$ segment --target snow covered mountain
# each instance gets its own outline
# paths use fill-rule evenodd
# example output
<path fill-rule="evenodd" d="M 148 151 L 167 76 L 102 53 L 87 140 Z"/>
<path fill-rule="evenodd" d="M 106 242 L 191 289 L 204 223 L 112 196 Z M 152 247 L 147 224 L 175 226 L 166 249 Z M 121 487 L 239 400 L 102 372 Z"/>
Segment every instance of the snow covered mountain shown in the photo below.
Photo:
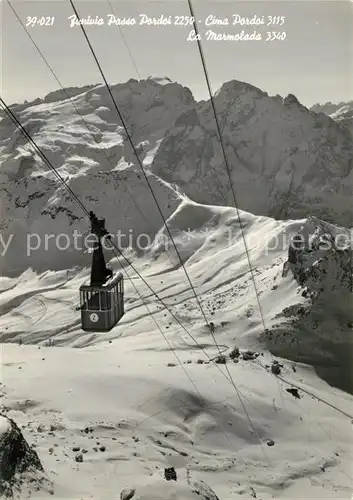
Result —
<path fill-rule="evenodd" d="M 130 146 L 124 138 L 123 127 L 117 123 L 116 111 L 112 109 L 109 96 L 104 87 L 95 87 L 67 100 L 65 92 L 50 94 L 43 102 L 25 105 L 15 105 L 12 109 L 43 152 L 88 208 L 107 218 L 107 227 L 114 235 L 119 231 L 129 235 L 129 230 L 133 229 L 132 240 L 133 245 L 138 234 L 145 233 L 151 237 L 159 230 L 163 222 L 138 167 L 131 164 L 135 159 Z M 25 138 L 8 117 L 3 117 L 1 122 L 0 151 L 1 229 L 3 241 L 7 243 L 11 237 L 11 252 L 6 252 L 2 260 L 3 273 L 7 275 L 22 272 L 30 266 L 37 270 L 52 269 L 62 269 L 86 262 L 84 255 L 72 251 L 72 237 L 69 250 L 59 251 L 54 238 L 62 233 L 72 235 L 75 230 L 81 235 L 87 233 L 88 227 L 84 215 L 66 192 L 58 183 L 56 178 Z M 114 96 L 147 169 L 161 138 L 176 119 L 193 101 L 191 91 L 177 84 L 163 85 L 149 79 L 141 83 L 133 80 L 113 88 Z M 180 201 L 180 195 L 152 174 L 150 181 L 165 216 L 169 216 Z M 41 249 L 29 256 L 27 241 L 27 234 L 33 235 L 32 241 L 42 241 Z M 45 244 L 45 237 L 50 234 L 54 236 Z M 64 235 L 59 246 L 66 246 Z"/>
<path fill-rule="evenodd" d="M 353 103 L 349 104 L 347 104 L 342 106 L 338 110 L 331 114 L 331 118 L 335 120 L 341 127 L 347 130 L 348 130 L 352 137 L 353 137 Z"/>
<path fill-rule="evenodd" d="M 347 102 L 341 102 L 338 104 L 333 104 L 329 102 L 323 105 L 317 104 L 312 107 L 311 110 L 317 113 L 325 113 L 333 119 L 342 127 L 349 131 L 353 138 L 353 101 L 349 101 Z"/>
<path fill-rule="evenodd" d="M 348 227 L 352 224 L 352 198 L 353 180 L 352 139 L 337 123 L 327 116 L 309 111 L 292 96 L 286 98 L 272 97 L 249 84 L 233 81 L 222 86 L 215 99 L 237 195 L 238 206 L 248 212 L 278 218 L 315 216 Z M 88 86 L 50 93 L 46 98 L 29 103 L 15 105 L 11 108 L 46 155 L 89 208 L 106 217 L 109 230 L 126 232 L 133 225 L 135 236 L 143 229 L 152 238 L 161 226 L 161 218 L 146 190 L 146 185 L 106 89 L 102 86 Z M 133 80 L 112 87 L 112 91 L 147 170 L 156 173 L 150 178 L 167 219 L 182 199 L 175 184 L 193 200 L 206 204 L 232 205 L 229 183 L 215 128 L 210 101 L 196 103 L 189 89 L 166 79 L 150 78 L 140 82 Z M 1 228 L 3 241 L 7 242 L 13 235 L 12 250 L 4 255 L 2 266 L 4 274 L 23 272 L 29 265 L 38 270 L 66 268 L 84 262 L 83 257 L 69 251 L 58 254 L 51 239 L 46 247 L 51 251 L 27 255 L 26 242 L 27 234 L 36 233 L 43 242 L 43 234 L 71 233 L 76 230 L 83 234 L 88 228 L 79 210 L 59 187 L 54 176 L 9 118 L 2 113 L 0 136 Z M 60 245 L 66 245 L 63 237 Z"/>
<path fill-rule="evenodd" d="M 317 113 L 324 113 L 330 116 L 334 114 L 340 109 L 344 107 L 352 107 L 353 105 L 353 101 L 348 101 L 346 102 L 342 101 L 342 102 L 335 104 L 331 102 L 327 102 L 324 104 L 317 103 L 310 108 L 313 111 Z"/>
<path fill-rule="evenodd" d="M 90 258 L 81 240 L 90 230 L 82 212 L 4 115 L 0 123 L 1 226 L 0 333 L 2 364 L 0 391 L 0 412 L 16 421 L 29 445 L 34 447 L 50 483 L 50 498 L 88 498 L 161 500 L 263 498 L 348 498 L 351 494 L 350 466 L 353 449 L 350 438 L 353 397 L 325 383 L 352 392 L 347 373 L 352 339 L 351 249 L 338 246 L 344 236 L 349 246 L 352 234 L 342 226 L 351 219 L 349 137 L 331 118 L 309 112 L 293 98 L 271 98 L 254 87 L 236 82 L 227 83 L 216 96 L 228 149 L 234 150 L 232 167 L 237 181 L 241 175 L 241 203 L 251 205 L 256 214 L 240 209 L 241 227 L 236 210 L 227 205 L 230 198 L 208 102 L 196 103 L 189 90 L 166 79 L 151 78 L 115 86 L 113 90 L 142 156 L 143 165 L 198 297 L 197 302 L 103 86 L 69 89 L 72 103 L 59 91 L 44 99 L 11 108 L 85 205 L 107 220 L 107 226 L 134 266 L 168 307 L 168 311 L 125 261 L 106 252 L 112 268 L 125 271 L 125 316 L 108 334 L 88 333 L 81 331 L 77 289 L 89 275 Z M 280 191 L 288 184 L 286 156 L 293 162 L 290 184 L 292 205 L 280 204 Z M 34 482 L 16 498 L 48 499 L 48 488 L 37 490 Z M 179 481 L 164 481 L 163 470 L 175 466 Z M 293 218 L 294 215 L 319 212 L 334 225 L 315 217 Z M 289 245 L 298 234 L 303 236 L 302 248 Z M 292 216 L 288 221 L 266 216 L 276 208 L 278 217 Z M 221 355 L 210 333 L 211 324 Z M 312 128 L 316 118 L 322 133 Z M 309 186 L 300 192 L 298 181 Z"/>
<path fill-rule="evenodd" d="M 261 90 L 246 83 L 232 81 L 223 85 L 214 99 L 233 181 L 237 194 L 238 207 L 250 212 L 278 218 L 316 216 L 347 226 L 352 225 L 353 215 L 351 202 L 353 185 L 352 137 L 333 120 L 324 114 L 317 114 L 302 106 L 292 94 L 283 99 L 279 96 L 271 97 Z M 218 138 L 211 103 L 207 101 L 198 103 L 194 108 L 179 118 L 163 139 L 152 164 L 152 171 L 168 181 L 178 183 L 191 198 L 198 202 L 225 205 L 233 204 L 227 172 Z"/>

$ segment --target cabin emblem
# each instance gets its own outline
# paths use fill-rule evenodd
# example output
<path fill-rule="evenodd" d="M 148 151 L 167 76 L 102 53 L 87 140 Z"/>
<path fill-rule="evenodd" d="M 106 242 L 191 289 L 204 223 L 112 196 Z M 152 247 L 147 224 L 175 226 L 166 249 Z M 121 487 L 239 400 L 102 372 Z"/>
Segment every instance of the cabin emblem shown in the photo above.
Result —
<path fill-rule="evenodd" d="M 95 323 L 97 322 L 99 318 L 97 314 L 96 313 L 92 313 L 90 316 L 90 320 Z"/>

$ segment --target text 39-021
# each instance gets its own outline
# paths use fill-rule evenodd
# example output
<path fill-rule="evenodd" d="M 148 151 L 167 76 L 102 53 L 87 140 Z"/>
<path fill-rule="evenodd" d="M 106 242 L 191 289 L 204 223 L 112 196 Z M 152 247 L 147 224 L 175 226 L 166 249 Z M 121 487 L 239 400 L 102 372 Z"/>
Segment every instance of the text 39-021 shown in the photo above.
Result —
<path fill-rule="evenodd" d="M 26 21 L 26 27 L 45 26 L 53 26 L 55 22 L 55 16 L 51 17 L 47 17 L 41 16 L 43 17 L 31 16 L 27 16 Z"/>

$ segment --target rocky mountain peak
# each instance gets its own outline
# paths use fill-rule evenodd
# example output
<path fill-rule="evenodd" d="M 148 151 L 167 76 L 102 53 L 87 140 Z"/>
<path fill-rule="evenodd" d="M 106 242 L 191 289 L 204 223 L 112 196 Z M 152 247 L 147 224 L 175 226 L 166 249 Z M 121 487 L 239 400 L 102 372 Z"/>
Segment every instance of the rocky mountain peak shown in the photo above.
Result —
<path fill-rule="evenodd" d="M 249 83 L 237 80 L 230 80 L 232 81 L 225 82 L 216 93 L 216 97 L 222 96 L 226 96 L 231 99 L 234 99 L 234 97 L 239 96 L 246 94 L 250 92 L 257 94 L 260 96 L 267 96 L 268 94 L 257 87 Z"/>
<path fill-rule="evenodd" d="M 266 215 L 277 218 L 301 218 L 311 214 L 347 226 L 353 223 L 353 211 L 350 199 L 353 194 L 353 163 L 352 159 L 353 139 L 336 122 L 326 115 L 318 115 L 304 107 L 292 93 L 285 98 L 271 97 L 252 85 L 233 80 L 224 84 L 216 94 L 215 103 L 233 183 L 238 192 L 237 201 L 239 208 L 260 215 Z M 198 119 L 193 115 L 194 128 L 188 120 L 187 136 L 179 120 L 165 134 L 152 164 L 152 171 L 164 179 L 176 183 L 196 202 L 223 205 L 232 204 L 232 194 L 216 127 L 212 104 L 208 100 L 195 105 Z M 195 155 L 190 155 L 190 150 L 195 151 Z"/>
<path fill-rule="evenodd" d="M 290 93 L 283 99 L 283 104 L 286 106 L 297 105 L 301 106 L 301 104 L 295 95 Z"/>

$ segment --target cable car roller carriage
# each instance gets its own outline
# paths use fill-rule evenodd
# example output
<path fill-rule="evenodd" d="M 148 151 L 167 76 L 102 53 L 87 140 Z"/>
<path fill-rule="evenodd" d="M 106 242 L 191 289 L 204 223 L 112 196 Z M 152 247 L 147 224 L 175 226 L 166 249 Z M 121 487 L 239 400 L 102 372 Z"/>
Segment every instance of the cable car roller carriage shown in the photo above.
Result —
<path fill-rule="evenodd" d="M 97 332 L 106 332 L 111 330 L 119 321 L 124 314 L 124 300 L 123 277 L 121 271 L 113 275 L 113 271 L 106 267 L 102 244 L 103 238 L 111 239 L 111 237 L 105 227 L 105 219 L 98 219 L 92 211 L 90 213 L 91 231 L 96 237 L 93 249 L 90 283 L 82 284 L 80 288 L 80 304 L 82 328 L 84 331 Z"/>

